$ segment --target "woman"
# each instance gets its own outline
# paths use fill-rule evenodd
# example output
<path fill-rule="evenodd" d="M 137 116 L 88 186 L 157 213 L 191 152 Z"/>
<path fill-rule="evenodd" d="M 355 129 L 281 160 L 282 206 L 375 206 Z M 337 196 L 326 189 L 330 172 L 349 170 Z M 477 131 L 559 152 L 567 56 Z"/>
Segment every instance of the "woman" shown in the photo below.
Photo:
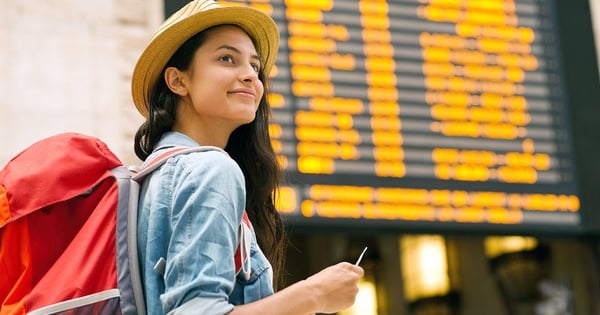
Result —
<path fill-rule="evenodd" d="M 243 7 L 223 7 L 210 0 L 191 2 L 165 21 L 138 61 L 132 77 L 132 91 L 135 105 L 146 120 L 135 135 L 135 153 L 143 160 L 150 160 L 165 148 L 176 146 L 211 146 L 212 150 L 173 157 L 144 182 L 141 193 L 138 222 L 138 239 L 145 298 L 149 314 L 309 314 L 318 312 L 331 313 L 351 306 L 358 291 L 357 282 L 363 274 L 362 268 L 343 262 L 329 268 L 274 294 L 272 264 L 276 276 L 281 273 L 284 238 L 283 223 L 274 206 L 273 195 L 278 185 L 279 169 L 270 141 L 268 130 L 270 111 L 265 83 L 277 53 L 279 36 L 275 23 L 270 17 L 254 9 Z M 245 244 L 243 231 L 249 231 L 249 257 L 236 267 L 235 253 L 239 243 Z M 250 229 L 241 228 L 246 212 L 251 222 Z"/>

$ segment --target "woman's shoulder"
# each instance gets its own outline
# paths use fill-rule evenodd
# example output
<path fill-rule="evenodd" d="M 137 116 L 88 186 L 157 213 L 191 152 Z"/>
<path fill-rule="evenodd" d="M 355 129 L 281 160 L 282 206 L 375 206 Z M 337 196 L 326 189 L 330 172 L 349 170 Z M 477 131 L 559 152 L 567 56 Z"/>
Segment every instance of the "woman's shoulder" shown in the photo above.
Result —
<path fill-rule="evenodd" d="M 176 168 L 180 168 L 190 175 L 207 176 L 211 177 L 216 176 L 223 178 L 231 177 L 234 178 L 243 179 L 243 174 L 238 164 L 224 151 L 220 149 L 208 147 L 201 151 L 193 152 L 174 157 L 171 162 Z"/>
<path fill-rule="evenodd" d="M 237 166 L 237 164 L 228 154 L 228 153 L 221 149 L 216 147 L 210 147 L 206 146 L 204 147 L 199 147 L 197 151 L 192 152 L 179 156 L 180 162 L 189 165 L 199 166 L 214 167 L 226 167 Z"/>
<path fill-rule="evenodd" d="M 168 160 L 171 164 L 176 164 L 182 166 L 202 167 L 210 164 L 215 167 L 221 167 L 228 168 L 233 166 L 235 168 L 237 164 L 228 154 L 226 151 L 221 148 L 214 146 L 202 146 L 188 136 L 182 133 L 173 131 L 170 131 L 163 134 L 155 152 L 150 156 L 152 157 L 161 155 L 165 151 L 173 149 L 185 149 L 188 153 L 176 155 Z"/>

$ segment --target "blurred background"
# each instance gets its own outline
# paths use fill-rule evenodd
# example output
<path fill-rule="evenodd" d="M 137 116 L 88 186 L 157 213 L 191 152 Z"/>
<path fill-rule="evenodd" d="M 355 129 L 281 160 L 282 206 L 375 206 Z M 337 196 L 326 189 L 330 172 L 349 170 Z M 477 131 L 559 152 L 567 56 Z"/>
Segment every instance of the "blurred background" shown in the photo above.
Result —
<path fill-rule="evenodd" d="M 277 204 L 287 223 L 289 237 L 286 282 L 298 281 L 337 261 L 355 261 L 365 246 L 369 247 L 361 264 L 366 272 L 355 307 L 339 314 L 459 314 L 463 315 L 564 314 L 600 314 L 600 233 L 600 102 L 598 55 L 600 39 L 600 2 L 593 0 L 344 0 L 257 0 L 226 3 L 252 6 L 271 14 L 281 30 L 281 47 L 271 82 L 273 118 L 270 134 L 287 176 Z M 130 98 L 130 77 L 135 61 L 163 19 L 188 1 L 152 0 L 25 1 L 0 0 L 0 166 L 36 140 L 61 132 L 78 132 L 99 137 L 127 164 L 140 164 L 133 152 L 133 134 L 142 121 Z"/>

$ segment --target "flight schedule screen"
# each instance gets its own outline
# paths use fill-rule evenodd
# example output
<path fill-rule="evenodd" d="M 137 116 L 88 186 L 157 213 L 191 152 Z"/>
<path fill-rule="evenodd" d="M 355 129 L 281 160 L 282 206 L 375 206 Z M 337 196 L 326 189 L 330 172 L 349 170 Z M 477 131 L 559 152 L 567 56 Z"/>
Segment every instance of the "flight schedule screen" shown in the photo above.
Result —
<path fill-rule="evenodd" d="M 341 222 L 352 222 L 352 227 L 403 226 L 424 223 L 433 227 L 440 226 L 501 228 L 506 227 L 551 227 L 576 228 L 580 222 L 580 206 L 569 121 L 553 2 L 545 0 L 446 0 L 344 1 L 310 0 L 263 1 L 244 2 L 271 15 L 279 26 L 282 39 L 276 67 L 271 75 L 270 102 L 273 109 L 273 122 L 270 128 L 273 144 L 286 173 L 285 181 L 278 194 L 278 207 L 288 221 L 301 225 L 333 226 Z"/>

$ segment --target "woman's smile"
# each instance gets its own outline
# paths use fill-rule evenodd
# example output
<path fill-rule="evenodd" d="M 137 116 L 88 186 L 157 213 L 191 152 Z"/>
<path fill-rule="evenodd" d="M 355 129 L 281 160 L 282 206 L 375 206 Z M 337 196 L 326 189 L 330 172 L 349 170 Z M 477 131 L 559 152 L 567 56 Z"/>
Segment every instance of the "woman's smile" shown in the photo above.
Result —
<path fill-rule="evenodd" d="M 238 88 L 229 92 L 229 94 L 253 100 L 257 99 L 256 98 L 256 94 L 254 90 L 249 88 Z"/>

